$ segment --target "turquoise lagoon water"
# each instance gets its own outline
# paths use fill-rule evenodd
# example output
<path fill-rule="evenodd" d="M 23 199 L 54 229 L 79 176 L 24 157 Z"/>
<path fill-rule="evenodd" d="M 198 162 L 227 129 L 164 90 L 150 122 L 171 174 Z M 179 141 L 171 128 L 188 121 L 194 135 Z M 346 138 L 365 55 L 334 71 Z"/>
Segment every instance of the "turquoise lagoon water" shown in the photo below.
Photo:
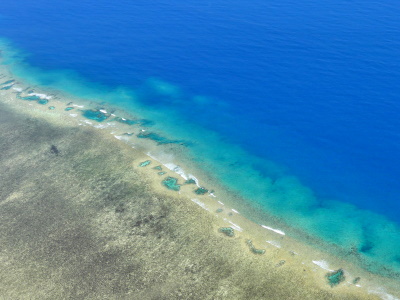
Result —
<path fill-rule="evenodd" d="M 366 269 L 399 279 L 400 257 L 397 250 L 400 244 L 399 184 L 397 179 L 400 174 L 399 152 L 398 85 L 400 60 L 395 50 L 399 44 L 397 7 L 386 1 L 342 3 L 331 1 L 322 5 L 314 1 L 276 3 L 256 1 L 250 6 L 240 1 L 229 2 L 221 1 L 200 4 L 176 1 L 151 3 L 123 1 L 117 5 L 102 1 L 60 2 L 56 6 L 49 1 L 18 3 L 6 0 L 0 13 L 0 35 L 7 38 L 2 43 L 2 56 L 16 75 L 31 83 L 63 90 L 76 96 L 116 105 L 139 115 L 150 132 L 142 137 L 152 139 L 160 144 L 177 143 L 189 152 L 196 163 L 215 176 L 232 191 L 281 218 L 289 225 L 341 247 L 339 254 L 358 260 Z"/>

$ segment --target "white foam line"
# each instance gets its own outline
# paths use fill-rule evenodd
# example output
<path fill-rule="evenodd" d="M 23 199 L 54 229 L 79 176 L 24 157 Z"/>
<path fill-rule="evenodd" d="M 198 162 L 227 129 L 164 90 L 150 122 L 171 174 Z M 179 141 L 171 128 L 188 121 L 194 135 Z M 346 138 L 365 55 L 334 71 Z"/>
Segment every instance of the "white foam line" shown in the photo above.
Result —
<path fill-rule="evenodd" d="M 109 125 L 97 124 L 99 125 L 94 125 L 93 127 L 101 129 L 109 127 L 107 126 Z"/>
<path fill-rule="evenodd" d="M 266 229 L 270 230 L 281 235 L 285 235 L 286 234 L 282 231 L 278 229 L 275 229 L 265 225 L 262 225 L 260 226 Z"/>
<path fill-rule="evenodd" d="M 200 187 L 199 182 L 199 181 L 194 175 L 190 174 L 188 174 L 188 177 L 194 180 L 196 185 L 199 187 Z"/>
<path fill-rule="evenodd" d="M 237 210 L 233 209 L 231 209 L 232 211 L 238 214 L 240 214 Z"/>
<path fill-rule="evenodd" d="M 22 88 L 14 87 L 13 88 L 14 90 L 18 92 L 21 92 L 23 89 Z"/>
<path fill-rule="evenodd" d="M 105 114 L 107 113 L 107 111 L 103 109 L 100 109 L 99 111 Z"/>
<path fill-rule="evenodd" d="M 223 205 L 225 204 L 220 201 L 217 202 L 220 203 L 222 205 Z"/>
<path fill-rule="evenodd" d="M 383 288 L 377 288 L 379 289 L 371 290 L 372 289 L 368 290 L 369 295 L 370 294 L 373 294 L 378 295 L 381 299 L 386 300 L 400 300 L 400 299 L 394 296 L 387 293 L 386 292 Z"/>
<path fill-rule="evenodd" d="M 84 108 L 84 105 L 81 105 L 73 104 L 74 107 L 83 108 Z"/>
<path fill-rule="evenodd" d="M 121 136 L 114 135 L 115 138 L 119 140 L 123 139 L 122 138 Z"/>
<path fill-rule="evenodd" d="M 70 116 L 75 117 L 77 117 L 77 114 L 70 114 Z"/>
<path fill-rule="evenodd" d="M 190 200 L 194 201 L 193 202 L 197 204 L 204 209 L 208 211 L 210 210 L 206 207 L 205 203 L 202 202 L 195 198 L 194 198 Z"/>
<path fill-rule="evenodd" d="M 48 99 L 48 100 L 52 98 L 52 97 L 45 94 L 35 93 L 32 93 L 28 95 L 32 95 L 37 96 L 44 99 Z"/>
<path fill-rule="evenodd" d="M 93 123 L 87 120 L 84 120 L 85 123 L 88 124 L 92 125 Z"/>
<path fill-rule="evenodd" d="M 167 164 L 162 164 L 170 170 L 176 173 L 182 177 L 183 179 L 188 180 L 188 178 L 182 169 L 178 166 L 172 163 L 165 163 Z"/>
<path fill-rule="evenodd" d="M 157 161 L 163 165 L 168 169 L 176 173 L 181 176 L 184 180 L 193 179 L 198 187 L 200 187 L 199 182 L 199 180 L 192 174 L 186 174 L 184 170 L 179 166 L 173 163 L 168 163 L 164 162 L 160 159 L 156 157 L 149 152 L 146 153 L 146 154 L 153 159 Z"/>
<path fill-rule="evenodd" d="M 330 269 L 329 270 L 329 266 L 327 262 L 323 260 L 319 261 L 313 261 L 315 260 L 311 261 L 316 265 L 325 270 L 330 271 L 335 271 Z"/>
<path fill-rule="evenodd" d="M 162 164 L 170 170 L 172 171 L 178 166 L 172 163 L 164 163 L 166 164 Z M 153 157 L 149 155 L 149 156 L 153 158 Z"/>
<path fill-rule="evenodd" d="M 278 248 L 281 248 L 281 246 L 278 242 L 274 241 L 269 241 L 267 240 L 266 242 Z"/>
<path fill-rule="evenodd" d="M 233 228 L 241 232 L 244 230 L 241 228 L 241 227 L 234 223 L 230 221 L 229 222 L 232 226 Z"/>

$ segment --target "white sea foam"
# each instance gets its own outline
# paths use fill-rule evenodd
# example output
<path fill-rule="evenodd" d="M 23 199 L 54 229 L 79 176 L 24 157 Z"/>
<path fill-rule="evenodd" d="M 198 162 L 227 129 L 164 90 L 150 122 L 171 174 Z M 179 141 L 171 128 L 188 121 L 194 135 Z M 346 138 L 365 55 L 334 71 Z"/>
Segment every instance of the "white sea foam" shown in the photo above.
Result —
<path fill-rule="evenodd" d="M 224 203 L 220 201 L 218 201 L 219 204 L 224 205 Z"/>
<path fill-rule="evenodd" d="M 18 91 L 16 92 L 21 92 L 23 89 L 22 88 L 14 87 L 13 86 L 13 90 Z"/>
<path fill-rule="evenodd" d="M 240 214 L 237 210 L 233 209 L 231 209 L 232 211 L 238 214 Z"/>
<path fill-rule="evenodd" d="M 100 109 L 99 111 L 105 114 L 107 113 L 107 111 L 103 109 Z"/>
<path fill-rule="evenodd" d="M 373 289 L 368 290 L 368 293 L 378 295 L 381 299 L 386 300 L 400 300 L 400 299 L 394 296 L 387 293 L 386 292 L 383 288 L 379 288 L 372 290 Z"/>
<path fill-rule="evenodd" d="M 205 203 L 202 202 L 195 198 L 194 198 L 190 200 L 194 201 L 193 202 L 197 204 L 204 209 L 208 211 L 210 210 L 206 207 Z"/>
<path fill-rule="evenodd" d="M 70 114 L 70 116 L 75 117 L 77 117 L 77 114 Z"/>
<path fill-rule="evenodd" d="M 260 225 L 264 228 L 270 230 L 281 235 L 285 235 L 285 232 L 282 231 L 278 229 L 275 229 L 265 225 Z"/>
<path fill-rule="evenodd" d="M 267 240 L 266 242 L 278 248 L 281 248 L 281 245 L 276 241 L 269 241 Z"/>
<path fill-rule="evenodd" d="M 166 164 L 162 164 L 170 170 L 176 173 L 182 177 L 183 179 L 188 180 L 188 178 L 186 174 L 185 173 L 182 168 L 172 163 L 164 163 Z"/>
<path fill-rule="evenodd" d="M 329 266 L 327 262 L 323 260 L 319 261 L 313 261 L 315 260 L 311 261 L 316 265 L 325 270 L 329 271 L 333 271 L 333 270 L 329 268 Z"/>
<path fill-rule="evenodd" d="M 199 181 L 194 175 L 190 174 L 188 174 L 188 176 L 189 178 L 194 180 L 197 186 L 200 187 L 199 182 Z"/>
<path fill-rule="evenodd" d="M 84 108 L 84 105 L 81 105 L 73 104 L 74 107 L 83 108 Z"/>
<path fill-rule="evenodd" d="M 229 221 L 229 222 L 233 228 L 241 232 L 244 230 L 240 227 L 240 226 L 236 224 L 231 221 Z"/>
<path fill-rule="evenodd" d="M 93 126 L 94 128 L 103 129 L 109 127 L 106 125 L 102 124 L 98 124 Z"/>
<path fill-rule="evenodd" d="M 48 100 L 52 98 L 52 97 L 45 94 L 35 93 L 30 93 L 29 96 L 36 96 L 41 98 L 42 99 L 46 99 Z"/>

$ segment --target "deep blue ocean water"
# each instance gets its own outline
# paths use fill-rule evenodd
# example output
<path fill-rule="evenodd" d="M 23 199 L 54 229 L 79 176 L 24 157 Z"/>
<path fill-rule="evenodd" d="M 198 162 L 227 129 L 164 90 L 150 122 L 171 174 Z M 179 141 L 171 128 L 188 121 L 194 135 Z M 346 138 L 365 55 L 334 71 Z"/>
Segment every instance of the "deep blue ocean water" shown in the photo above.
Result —
<path fill-rule="evenodd" d="M 102 84 L 110 89 L 121 86 L 134 90 L 138 101 L 150 110 L 174 111 L 189 129 L 195 124 L 219 133 L 224 141 L 240 146 L 254 156 L 276 163 L 314 192 L 319 203 L 331 199 L 353 204 L 360 208 L 381 214 L 400 224 L 399 180 L 400 176 L 400 54 L 400 6 L 395 1 L 293 0 L 271 1 L 168 1 L 97 1 L 3 0 L 0 6 L 0 36 L 8 39 L 14 47 L 28 54 L 26 62 L 43 70 L 72 70 L 90 82 Z M 262 175 L 268 176 L 269 171 L 254 164 L 255 169 Z M 373 246 L 361 242 L 360 248 L 368 252 Z"/>

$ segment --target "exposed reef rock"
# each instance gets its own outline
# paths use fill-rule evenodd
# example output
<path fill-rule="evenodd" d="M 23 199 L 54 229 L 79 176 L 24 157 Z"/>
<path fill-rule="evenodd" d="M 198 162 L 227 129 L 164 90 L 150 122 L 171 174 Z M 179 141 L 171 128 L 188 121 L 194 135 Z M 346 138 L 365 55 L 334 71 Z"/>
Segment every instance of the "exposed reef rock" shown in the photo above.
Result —
<path fill-rule="evenodd" d="M 196 193 L 198 195 L 203 195 L 207 193 L 208 191 L 206 188 L 202 187 L 201 187 L 197 189 L 193 192 Z"/>
<path fill-rule="evenodd" d="M 171 190 L 178 191 L 180 190 L 180 185 L 178 184 L 177 183 L 178 180 L 176 178 L 172 177 L 167 177 L 166 179 L 162 181 L 162 184 L 166 187 Z"/>
<path fill-rule="evenodd" d="M 330 286 L 332 287 L 336 286 L 345 280 L 344 272 L 343 269 L 339 269 L 337 270 L 326 274 L 326 277 Z"/>
<path fill-rule="evenodd" d="M 220 229 L 219 227 L 219 232 L 223 233 L 224 234 L 229 237 L 234 237 L 235 233 L 234 235 L 234 229 L 230 227 L 221 227 Z"/>
<path fill-rule="evenodd" d="M 247 240 L 246 243 L 249 247 L 251 251 L 255 254 L 257 254 L 261 255 L 265 253 L 265 250 L 263 249 L 259 249 L 255 248 L 255 247 L 252 242 L 251 240 Z"/>

